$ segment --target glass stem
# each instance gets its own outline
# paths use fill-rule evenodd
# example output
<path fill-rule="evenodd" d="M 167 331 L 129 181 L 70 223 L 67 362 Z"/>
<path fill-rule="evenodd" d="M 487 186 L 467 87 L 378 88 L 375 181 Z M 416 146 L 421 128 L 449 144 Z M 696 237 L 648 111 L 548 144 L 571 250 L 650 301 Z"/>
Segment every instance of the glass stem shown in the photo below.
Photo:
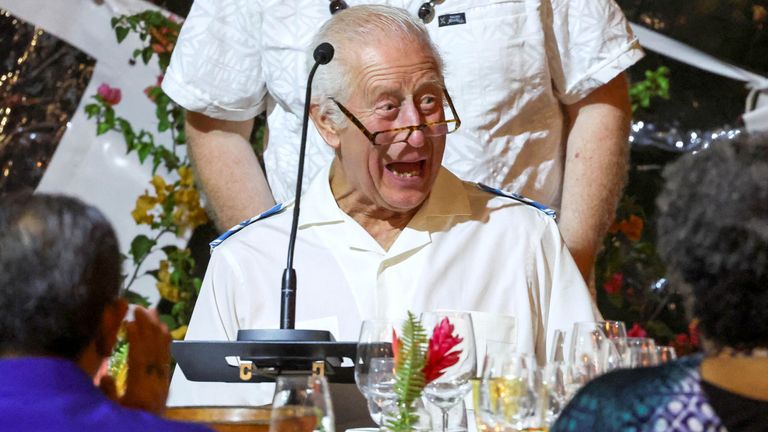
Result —
<path fill-rule="evenodd" d="M 442 416 L 442 432 L 446 432 L 448 428 L 448 410 L 441 408 Z"/>

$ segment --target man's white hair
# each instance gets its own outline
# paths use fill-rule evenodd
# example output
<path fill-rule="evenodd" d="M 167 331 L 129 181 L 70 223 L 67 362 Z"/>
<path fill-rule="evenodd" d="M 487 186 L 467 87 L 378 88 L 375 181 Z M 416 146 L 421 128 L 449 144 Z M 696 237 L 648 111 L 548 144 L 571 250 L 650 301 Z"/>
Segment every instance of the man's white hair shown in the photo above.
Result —
<path fill-rule="evenodd" d="M 332 97 L 341 102 L 347 101 L 353 90 L 351 82 L 354 75 L 359 71 L 352 70 L 357 54 L 362 48 L 374 46 L 388 42 L 414 42 L 425 50 L 435 60 L 440 81 L 444 81 L 443 72 L 443 62 L 438 50 L 432 41 L 425 26 L 416 18 L 406 10 L 384 5 L 360 5 L 337 12 L 321 27 L 311 43 L 308 57 L 310 69 L 314 62 L 312 52 L 321 42 L 328 42 L 334 46 L 335 54 L 331 62 L 318 68 L 314 80 L 312 102 L 318 104 L 321 114 L 327 116 L 338 129 L 346 127 L 346 118 L 330 99 Z"/>

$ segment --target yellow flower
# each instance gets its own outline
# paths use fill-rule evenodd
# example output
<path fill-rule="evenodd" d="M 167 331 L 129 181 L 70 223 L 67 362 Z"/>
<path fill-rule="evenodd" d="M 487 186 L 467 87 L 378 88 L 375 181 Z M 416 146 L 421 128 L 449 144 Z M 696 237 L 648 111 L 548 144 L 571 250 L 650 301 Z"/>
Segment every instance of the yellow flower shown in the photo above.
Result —
<path fill-rule="evenodd" d="M 148 213 L 153 209 L 158 202 L 156 198 L 151 196 L 145 191 L 145 193 L 137 198 L 135 209 L 131 213 L 132 216 L 137 224 L 144 224 L 151 225 L 154 221 L 154 216 Z"/>
<path fill-rule="evenodd" d="M 116 389 L 117 396 L 121 397 L 125 394 L 126 388 L 126 383 L 128 371 L 128 366 L 127 361 L 120 366 L 118 371 L 113 377 Z"/>
<path fill-rule="evenodd" d="M 160 175 L 156 175 L 152 177 L 151 183 L 154 187 L 158 202 L 164 202 L 167 197 L 168 193 L 172 188 L 167 185 L 163 177 L 159 176 Z"/>
<path fill-rule="evenodd" d="M 200 206 L 200 199 L 198 191 L 193 188 L 182 188 L 176 191 L 175 199 L 176 209 L 173 214 L 174 222 L 178 227 L 177 234 L 180 235 L 187 230 L 192 230 L 198 226 L 207 222 L 208 218 L 206 213 Z"/>
<path fill-rule="evenodd" d="M 178 287 L 171 283 L 171 274 L 169 270 L 169 264 L 167 260 L 162 260 L 159 267 L 157 277 L 158 280 L 156 286 L 161 297 L 175 303 L 180 300 L 180 291 Z"/>
<path fill-rule="evenodd" d="M 183 166 L 178 169 L 178 173 L 180 178 L 180 182 L 181 186 L 186 187 L 193 187 L 194 183 L 194 178 L 192 170 L 189 166 Z"/>
<path fill-rule="evenodd" d="M 174 340 L 183 340 L 186 334 L 188 326 L 184 325 L 170 332 L 171 335 Z"/>

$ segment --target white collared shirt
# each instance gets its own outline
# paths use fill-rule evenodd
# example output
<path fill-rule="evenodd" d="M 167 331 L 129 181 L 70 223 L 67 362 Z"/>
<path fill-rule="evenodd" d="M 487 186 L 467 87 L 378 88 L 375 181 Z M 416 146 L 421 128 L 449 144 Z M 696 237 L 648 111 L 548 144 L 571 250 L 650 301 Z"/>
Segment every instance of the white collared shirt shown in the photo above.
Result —
<path fill-rule="evenodd" d="M 619 7 L 611 0 L 445 0 L 435 5 L 436 16 L 426 27 L 444 59 L 446 84 L 462 122 L 460 130 L 448 136 L 443 164 L 462 179 L 480 182 L 524 195 L 555 208 L 559 208 L 565 156 L 563 105 L 577 102 L 639 60 L 643 54 Z M 296 173 L 307 74 L 307 48 L 317 30 L 330 16 L 328 0 L 196 0 L 183 27 L 162 85 L 167 95 L 187 109 L 225 120 L 247 120 L 266 110 L 269 128 L 269 144 L 264 154 L 267 178 L 276 201 L 282 202 L 294 197 L 295 177 L 284 173 Z M 334 155 L 310 122 L 305 171 L 311 179 Z M 380 3 L 401 7 L 416 15 L 424 0 L 347 0 L 347 4 Z M 454 25 L 439 26 L 440 17 L 454 17 Z"/>
<path fill-rule="evenodd" d="M 533 207 L 480 190 L 474 183 L 463 182 L 445 169 L 441 169 L 430 196 L 388 250 L 384 250 L 358 223 L 338 208 L 329 185 L 329 166 L 311 184 L 302 201 L 294 263 L 297 276 L 296 327 L 330 330 L 339 341 L 356 341 L 362 319 L 378 317 L 401 318 L 408 311 L 418 312 L 442 309 L 481 311 L 488 314 L 514 316 L 517 320 L 517 345 L 520 350 L 533 353 L 543 362 L 548 339 L 556 329 L 570 329 L 576 321 L 594 321 L 598 316 L 584 282 L 564 243 L 553 219 Z M 214 250 L 187 333 L 186 340 L 236 340 L 238 329 L 279 328 L 281 274 L 285 266 L 292 205 L 288 209 L 250 225 L 228 238 Z M 177 369 L 171 386 L 170 405 L 198 405 L 269 404 L 272 390 L 255 391 L 256 384 L 189 383 Z"/>

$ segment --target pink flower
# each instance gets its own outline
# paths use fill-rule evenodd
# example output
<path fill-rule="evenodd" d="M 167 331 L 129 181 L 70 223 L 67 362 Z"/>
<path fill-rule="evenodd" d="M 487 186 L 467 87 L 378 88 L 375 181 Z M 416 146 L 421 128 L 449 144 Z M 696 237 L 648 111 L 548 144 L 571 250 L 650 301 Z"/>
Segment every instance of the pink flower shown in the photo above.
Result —
<path fill-rule="evenodd" d="M 618 293 L 621 289 L 623 285 L 623 273 L 617 272 L 612 275 L 610 279 L 604 283 L 603 288 L 607 294 L 614 294 Z"/>
<path fill-rule="evenodd" d="M 446 317 L 440 323 L 435 326 L 432 336 L 429 341 L 427 353 L 426 363 L 423 369 L 426 384 L 442 376 L 445 370 L 458 362 L 461 350 L 450 351 L 464 340 L 460 337 L 453 335 L 454 327 Z"/>
<path fill-rule="evenodd" d="M 633 323 L 633 325 L 631 329 L 627 332 L 627 336 L 630 337 L 647 337 L 647 333 L 645 329 L 637 323 Z"/>
<path fill-rule="evenodd" d="M 102 99 L 106 104 L 113 106 L 119 103 L 121 99 L 121 91 L 119 88 L 115 88 L 111 87 L 105 83 L 103 83 L 97 88 L 97 93 Z"/>

